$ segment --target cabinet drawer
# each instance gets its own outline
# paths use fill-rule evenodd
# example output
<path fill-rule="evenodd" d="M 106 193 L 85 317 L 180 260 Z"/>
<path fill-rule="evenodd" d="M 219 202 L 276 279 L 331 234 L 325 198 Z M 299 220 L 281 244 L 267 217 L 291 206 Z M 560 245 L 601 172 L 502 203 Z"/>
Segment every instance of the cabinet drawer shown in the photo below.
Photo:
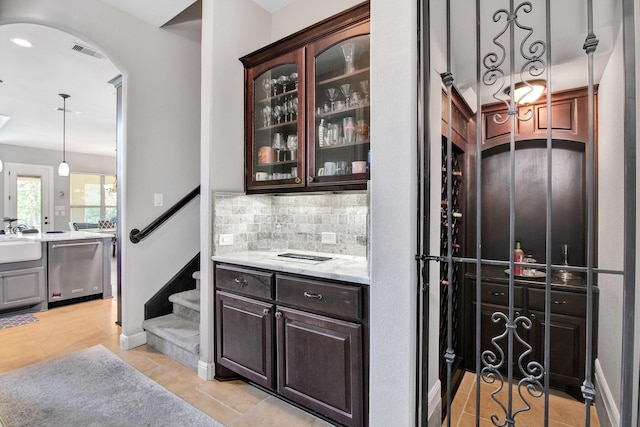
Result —
<path fill-rule="evenodd" d="M 273 282 L 274 274 L 272 273 L 225 265 L 216 265 L 215 270 L 215 283 L 217 288 L 226 290 L 242 294 L 268 299 L 273 299 Z"/>
<path fill-rule="evenodd" d="M 586 295 L 577 293 L 558 291 L 551 291 L 551 312 L 555 314 L 561 314 L 577 316 L 586 316 Z M 528 289 L 529 301 L 529 309 L 543 312 L 545 309 L 545 291 L 540 289 Z"/>
<path fill-rule="evenodd" d="M 293 305 L 304 309 L 355 319 L 361 319 L 362 315 L 362 289 L 358 286 L 353 286 L 343 285 L 278 275 L 276 279 L 276 300 L 281 303 Z"/>
<path fill-rule="evenodd" d="M 509 302 L 509 286 L 504 284 L 481 282 L 482 289 L 481 292 L 481 302 L 485 303 L 508 306 Z M 523 307 L 524 303 L 524 292 L 521 286 L 514 286 L 514 305 L 517 307 Z M 472 297 L 474 302 L 476 300 L 475 288 Z"/>

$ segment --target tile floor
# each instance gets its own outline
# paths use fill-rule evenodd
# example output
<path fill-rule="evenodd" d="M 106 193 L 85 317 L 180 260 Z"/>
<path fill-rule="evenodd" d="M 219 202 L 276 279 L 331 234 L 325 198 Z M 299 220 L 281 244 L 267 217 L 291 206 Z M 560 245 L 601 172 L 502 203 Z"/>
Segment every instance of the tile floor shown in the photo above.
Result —
<path fill-rule="evenodd" d="M 202 410 L 229 427 L 269 426 L 331 426 L 324 421 L 279 400 L 250 385 L 240 381 L 223 382 L 203 380 L 193 371 L 145 346 L 126 351 L 119 348 L 120 327 L 116 325 L 116 298 L 86 302 L 53 309 L 35 314 L 39 321 L 29 324 L 0 330 L 0 374 L 8 371 L 53 358 L 92 346 L 101 344 L 143 373 L 185 400 Z"/>
<path fill-rule="evenodd" d="M 549 399 L 549 427 L 574 427 L 585 426 L 585 405 L 562 392 L 552 390 Z M 452 415 L 451 422 L 451 427 L 476 427 L 476 375 L 468 371 L 464 376 L 459 388 L 453 400 L 451 411 Z M 495 401 L 491 399 L 491 393 L 497 388 L 481 381 L 480 390 L 480 427 L 494 426 L 491 420 L 491 415 L 504 413 Z M 544 426 L 544 397 L 527 399 L 532 409 L 515 416 L 516 426 Z M 514 410 L 525 406 L 514 387 Z M 594 408 L 592 405 L 590 426 L 599 427 L 599 422 Z M 506 389 L 498 394 L 498 399 L 502 402 L 506 402 L 507 394 Z M 498 424 L 504 422 L 504 416 L 498 420 Z M 445 419 L 443 426 L 448 425 Z"/>

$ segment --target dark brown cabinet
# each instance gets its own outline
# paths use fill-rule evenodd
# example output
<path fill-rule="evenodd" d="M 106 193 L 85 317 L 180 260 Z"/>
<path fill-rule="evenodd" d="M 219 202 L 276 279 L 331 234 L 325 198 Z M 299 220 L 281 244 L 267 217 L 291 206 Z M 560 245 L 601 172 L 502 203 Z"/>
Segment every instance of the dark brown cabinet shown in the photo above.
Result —
<path fill-rule="evenodd" d="M 579 389 L 584 380 L 586 357 L 586 316 L 587 300 L 584 288 L 573 286 L 564 290 L 552 289 L 551 294 L 549 381 L 552 387 L 564 390 L 580 400 L 581 396 Z M 533 361 L 544 364 L 545 339 L 545 292 L 543 284 L 529 282 L 515 284 L 513 292 L 515 318 L 523 316 L 529 320 L 531 328 L 526 328 L 523 321 L 517 322 L 516 333 L 531 346 L 531 352 L 522 359 L 522 367 L 527 370 L 527 363 Z M 481 290 L 481 302 L 480 355 L 489 350 L 506 362 L 498 369 L 504 373 L 506 368 L 507 343 L 505 321 L 498 312 L 508 316 L 509 287 L 504 278 L 499 280 L 503 283 L 488 281 L 483 278 Z M 468 278 L 469 291 L 466 329 L 466 336 L 475 336 L 476 327 L 475 318 L 477 304 L 476 297 L 476 281 Z M 515 339 L 513 351 L 513 371 L 515 376 L 523 377 L 518 358 L 527 351 L 527 346 Z M 475 362 L 476 354 L 475 339 L 467 340 L 465 360 L 467 369 L 475 370 Z M 598 292 L 595 287 L 593 309 L 597 314 Z M 597 342 L 597 328 L 594 328 L 594 342 Z M 592 324 L 598 325 L 595 317 Z M 596 356 L 595 351 L 593 355 L 594 361 Z"/>
<path fill-rule="evenodd" d="M 361 426 L 366 424 L 367 354 L 367 289 L 361 285 L 328 281 L 225 264 L 215 264 L 216 337 L 216 376 L 221 380 L 236 374 L 270 390 L 278 395 L 342 425 Z"/>
<path fill-rule="evenodd" d="M 365 189 L 369 174 L 370 128 L 369 57 L 369 2 L 367 1 L 240 59 L 245 67 L 245 186 L 247 193 L 253 193 Z"/>

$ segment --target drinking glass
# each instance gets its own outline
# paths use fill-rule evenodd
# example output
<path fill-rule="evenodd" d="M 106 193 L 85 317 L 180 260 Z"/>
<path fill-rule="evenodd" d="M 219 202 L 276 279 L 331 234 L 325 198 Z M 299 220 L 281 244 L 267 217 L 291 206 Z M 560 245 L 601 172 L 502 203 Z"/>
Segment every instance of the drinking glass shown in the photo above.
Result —
<path fill-rule="evenodd" d="M 356 129 L 354 119 L 353 117 L 344 117 L 343 121 L 344 143 L 354 143 L 356 140 Z"/>
<path fill-rule="evenodd" d="M 273 115 L 277 122 L 278 123 L 280 123 L 284 112 L 283 109 L 284 108 L 280 105 L 276 105 L 273 109 Z"/>
<path fill-rule="evenodd" d="M 345 98 L 346 107 L 349 107 L 350 105 L 351 86 L 352 85 L 347 83 L 340 86 L 340 89 Z"/>
<path fill-rule="evenodd" d="M 263 115 L 263 123 L 264 127 L 270 126 L 272 122 L 271 120 L 272 118 L 272 111 L 271 106 L 268 105 L 264 106 L 262 111 Z"/>
<path fill-rule="evenodd" d="M 359 82 L 360 88 L 361 86 L 363 93 L 364 91 L 365 97 L 364 102 L 368 104 L 369 102 L 369 80 L 364 80 Z"/>
<path fill-rule="evenodd" d="M 335 111 L 335 102 L 339 94 L 337 89 L 335 88 L 327 88 L 326 91 L 328 97 L 331 102 L 331 111 Z"/>
<path fill-rule="evenodd" d="M 345 74 L 353 73 L 355 71 L 354 60 L 356 45 L 352 42 L 341 45 L 341 49 L 345 60 Z"/>

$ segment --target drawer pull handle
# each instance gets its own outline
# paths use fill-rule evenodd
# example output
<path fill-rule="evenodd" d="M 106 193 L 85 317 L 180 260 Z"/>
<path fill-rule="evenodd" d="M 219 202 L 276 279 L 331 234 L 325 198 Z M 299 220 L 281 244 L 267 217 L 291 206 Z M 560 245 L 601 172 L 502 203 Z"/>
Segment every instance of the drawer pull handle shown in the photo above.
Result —
<path fill-rule="evenodd" d="M 266 315 L 268 315 L 270 313 L 270 309 L 266 308 L 263 309 L 263 314 Z"/>
<path fill-rule="evenodd" d="M 280 319 L 282 317 L 282 313 L 278 311 L 275 313 L 275 317 L 278 319 Z"/>
<path fill-rule="evenodd" d="M 323 297 L 322 295 L 317 293 L 313 293 L 307 292 L 305 290 L 304 295 L 305 297 L 310 298 L 321 300 Z"/>
<path fill-rule="evenodd" d="M 562 301 L 554 300 L 553 303 L 556 304 L 560 304 L 565 305 L 568 303 L 564 300 Z"/>
<path fill-rule="evenodd" d="M 533 312 L 530 316 L 531 319 L 536 319 L 535 313 L 534 315 Z"/>
<path fill-rule="evenodd" d="M 235 277 L 234 282 L 242 286 L 245 286 L 249 283 L 244 279 L 236 278 Z"/>
<path fill-rule="evenodd" d="M 503 292 L 489 291 L 489 294 L 493 296 L 499 297 L 500 296 L 505 296 L 505 293 Z"/>

